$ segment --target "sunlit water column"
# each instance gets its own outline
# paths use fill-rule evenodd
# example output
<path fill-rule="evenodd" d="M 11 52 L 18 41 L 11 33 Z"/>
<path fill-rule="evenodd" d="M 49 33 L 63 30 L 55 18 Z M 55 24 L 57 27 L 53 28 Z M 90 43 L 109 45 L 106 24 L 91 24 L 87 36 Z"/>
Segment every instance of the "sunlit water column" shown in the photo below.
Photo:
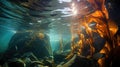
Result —
<path fill-rule="evenodd" d="M 0 29 L 1 30 L 0 33 L 1 31 L 0 36 L 0 53 L 3 53 L 8 47 L 9 42 L 11 38 L 16 32 L 17 31 L 12 30 L 2 29 L 4 28 Z"/>

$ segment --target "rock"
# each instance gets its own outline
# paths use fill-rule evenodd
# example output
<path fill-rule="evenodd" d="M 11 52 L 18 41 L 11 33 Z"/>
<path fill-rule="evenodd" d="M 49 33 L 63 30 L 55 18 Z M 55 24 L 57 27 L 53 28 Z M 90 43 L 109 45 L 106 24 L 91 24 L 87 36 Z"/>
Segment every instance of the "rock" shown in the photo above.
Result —
<path fill-rule="evenodd" d="M 5 53 L 3 58 L 9 59 L 12 58 L 16 57 L 20 57 L 24 54 L 28 52 L 32 52 L 37 58 L 41 58 L 48 57 L 52 55 L 52 50 L 50 45 L 49 36 L 45 34 L 36 32 L 32 33 L 33 32 L 24 32 L 22 33 L 16 33 L 12 38 L 10 41 L 8 50 L 5 52 L 7 53 Z"/>

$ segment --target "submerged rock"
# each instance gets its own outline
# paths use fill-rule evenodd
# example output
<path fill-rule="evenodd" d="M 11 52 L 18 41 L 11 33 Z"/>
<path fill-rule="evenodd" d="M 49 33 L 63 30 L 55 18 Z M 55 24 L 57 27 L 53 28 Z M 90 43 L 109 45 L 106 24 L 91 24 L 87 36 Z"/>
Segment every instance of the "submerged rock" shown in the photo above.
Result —
<path fill-rule="evenodd" d="M 3 59 L 4 57 L 6 60 L 9 59 L 17 57 L 18 58 L 22 56 L 22 55 L 26 53 L 31 52 L 38 58 L 50 57 L 52 54 L 52 50 L 50 45 L 49 36 L 45 34 L 36 32 L 32 33 L 34 32 L 25 32 L 21 33 L 17 33 L 11 38 L 8 49 L 4 55 Z"/>

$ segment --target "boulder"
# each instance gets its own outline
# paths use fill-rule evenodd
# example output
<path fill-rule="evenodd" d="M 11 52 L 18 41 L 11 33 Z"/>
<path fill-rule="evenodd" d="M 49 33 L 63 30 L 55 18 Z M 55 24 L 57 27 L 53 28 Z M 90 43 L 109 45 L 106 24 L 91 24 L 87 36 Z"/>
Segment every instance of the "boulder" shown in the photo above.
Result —
<path fill-rule="evenodd" d="M 5 52 L 4 57 L 4 58 L 9 59 L 17 57 L 19 58 L 20 57 L 26 53 L 31 52 L 38 58 L 50 57 L 52 54 L 52 50 L 50 45 L 49 36 L 45 34 L 36 32 L 23 32 L 21 33 L 16 33 L 11 39 L 9 43 L 9 46 L 7 51 Z"/>

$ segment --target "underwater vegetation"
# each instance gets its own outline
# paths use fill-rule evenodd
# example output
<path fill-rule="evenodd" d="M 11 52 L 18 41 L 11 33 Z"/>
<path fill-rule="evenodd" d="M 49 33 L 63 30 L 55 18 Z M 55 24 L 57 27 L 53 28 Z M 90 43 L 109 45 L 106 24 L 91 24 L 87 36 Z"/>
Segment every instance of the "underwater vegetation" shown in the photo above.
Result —
<path fill-rule="evenodd" d="M 119 21 L 120 23 L 120 15 L 119 10 L 120 12 L 119 1 L 117 0 L 0 0 L 0 67 L 113 67 L 120 66 L 120 31 L 119 27 L 120 27 Z"/>

